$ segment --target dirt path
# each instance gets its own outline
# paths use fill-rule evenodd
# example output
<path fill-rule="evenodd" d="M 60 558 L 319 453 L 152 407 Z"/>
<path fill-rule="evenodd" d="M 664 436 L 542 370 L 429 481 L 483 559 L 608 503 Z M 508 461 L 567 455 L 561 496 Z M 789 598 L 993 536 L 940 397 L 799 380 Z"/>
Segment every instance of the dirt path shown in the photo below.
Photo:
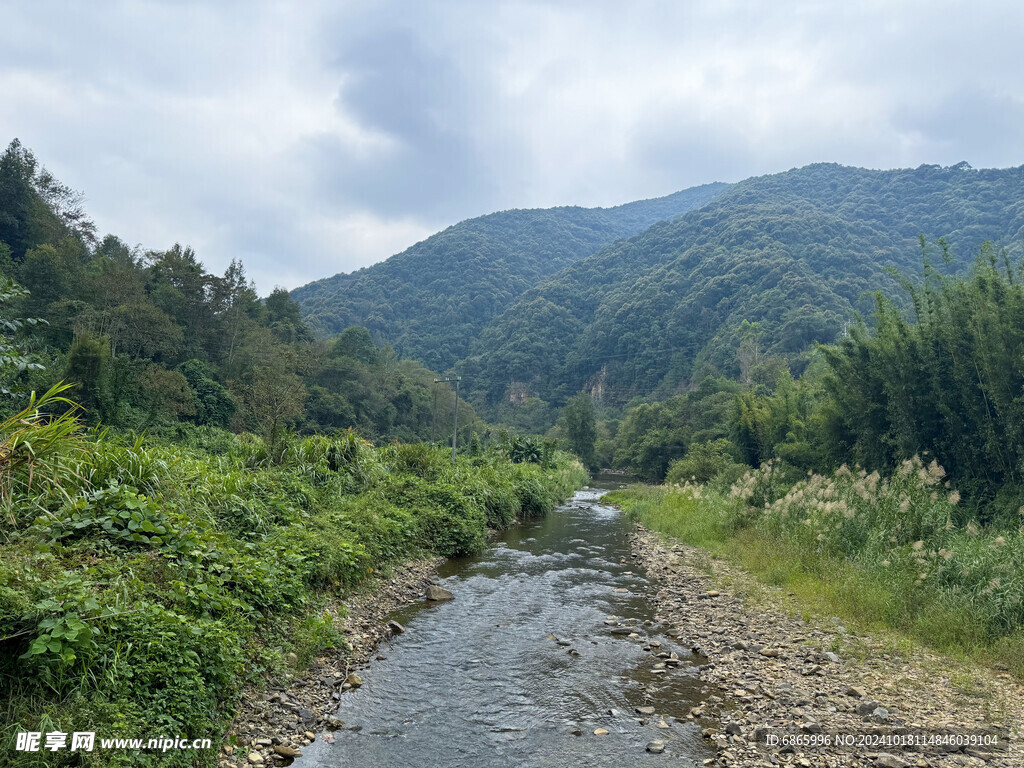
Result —
<path fill-rule="evenodd" d="M 923 650 L 900 653 L 882 638 L 851 633 L 835 619 L 803 620 L 791 598 L 781 590 L 761 584 L 741 570 L 694 547 L 666 541 L 639 526 L 632 538 L 633 557 L 661 587 L 657 597 L 658 618 L 677 633 L 681 642 L 708 658 L 701 672 L 707 700 L 692 714 L 706 726 L 705 734 L 718 748 L 715 764 L 733 766 L 878 766 L 882 768 L 962 766 L 1024 768 L 1021 736 L 1024 689 L 1005 673 L 969 667 Z M 997 738 L 998 745 L 903 746 L 896 742 L 931 737 L 949 741 L 943 734 Z M 837 735 L 854 743 L 837 745 Z"/>

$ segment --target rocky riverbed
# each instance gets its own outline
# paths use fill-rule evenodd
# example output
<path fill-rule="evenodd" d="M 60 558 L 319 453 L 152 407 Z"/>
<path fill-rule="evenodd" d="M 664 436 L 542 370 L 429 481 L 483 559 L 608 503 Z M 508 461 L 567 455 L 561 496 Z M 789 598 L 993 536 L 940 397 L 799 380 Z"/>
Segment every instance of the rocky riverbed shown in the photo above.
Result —
<path fill-rule="evenodd" d="M 705 764 L 729 766 L 877 766 L 881 768 L 1024 767 L 1021 737 L 1024 691 L 1007 673 L 973 667 L 918 649 L 899 652 L 887 639 L 855 633 L 833 618 L 804 620 L 789 594 L 756 581 L 743 571 L 696 548 L 668 541 L 640 527 L 632 536 L 632 556 L 661 587 L 655 599 L 658 617 L 679 641 L 707 659 L 700 670 L 705 700 L 691 710 L 691 716 L 705 726 L 703 734 L 718 750 Z M 998 745 L 956 745 L 957 735 L 972 735 L 998 739 Z M 899 742 L 929 740 L 955 743 L 902 746 Z M 838 746 L 836 735 L 853 742 Z"/>
<path fill-rule="evenodd" d="M 318 738 L 330 741 L 332 731 L 343 724 L 332 716 L 343 692 L 363 684 L 357 671 L 375 657 L 387 652 L 386 644 L 391 636 L 402 631 L 402 627 L 387 618 L 395 609 L 421 599 L 433 586 L 437 567 L 443 560 L 439 558 L 416 561 L 396 567 L 388 578 L 378 580 L 368 589 L 355 595 L 344 603 L 345 615 L 340 617 L 340 606 L 331 610 L 349 646 L 347 653 L 340 650 L 320 657 L 299 676 L 292 678 L 286 686 L 247 690 L 237 709 L 238 714 L 226 737 L 219 764 L 221 768 L 261 765 L 288 765 L 301 754 L 301 750 Z"/>

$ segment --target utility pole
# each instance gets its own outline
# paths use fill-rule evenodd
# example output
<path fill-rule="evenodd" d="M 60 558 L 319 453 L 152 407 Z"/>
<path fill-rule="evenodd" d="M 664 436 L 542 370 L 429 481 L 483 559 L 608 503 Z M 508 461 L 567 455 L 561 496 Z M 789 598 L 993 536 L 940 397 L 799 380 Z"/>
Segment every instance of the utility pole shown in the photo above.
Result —
<path fill-rule="evenodd" d="M 437 406 L 438 391 L 437 384 L 439 380 L 435 379 L 434 382 L 434 399 L 432 417 L 432 423 L 431 444 L 432 448 L 435 444 L 436 438 Z"/>
<path fill-rule="evenodd" d="M 452 460 L 454 464 L 456 459 L 457 441 L 458 418 L 459 400 L 459 389 L 461 381 L 461 375 L 454 377 L 446 377 L 438 379 L 434 379 L 434 384 L 445 382 L 449 383 L 454 382 L 456 386 L 455 391 L 455 402 L 452 447 Z M 436 410 L 436 388 L 435 390 L 435 412 Z"/>

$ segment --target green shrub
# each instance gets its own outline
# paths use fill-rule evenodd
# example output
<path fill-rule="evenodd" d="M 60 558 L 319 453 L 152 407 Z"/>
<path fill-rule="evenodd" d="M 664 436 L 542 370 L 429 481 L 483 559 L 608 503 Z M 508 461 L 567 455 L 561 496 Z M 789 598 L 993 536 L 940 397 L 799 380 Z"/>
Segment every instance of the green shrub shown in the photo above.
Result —
<path fill-rule="evenodd" d="M 730 452 L 731 444 L 729 440 L 720 439 L 713 441 L 693 444 L 683 458 L 675 460 L 670 464 L 665 483 L 682 485 L 687 482 L 702 484 L 709 482 L 726 473 L 735 472 L 742 466 L 735 461 Z"/>
<path fill-rule="evenodd" d="M 323 649 L 342 643 L 322 607 L 333 592 L 343 592 L 393 563 L 425 554 L 460 556 L 484 547 L 487 531 L 548 510 L 586 477 L 579 465 L 564 454 L 553 454 L 548 469 L 534 463 L 514 464 L 496 452 L 452 462 L 449 451 L 424 445 L 392 445 L 379 450 L 352 433 L 283 439 L 273 462 L 260 438 L 197 426 L 166 430 L 147 440 L 95 432 L 85 436 L 73 416 L 52 418 L 27 414 L 0 437 L 38 451 L 6 465 L 5 487 L 25 524 L 11 532 L 0 550 L 0 686 L 12 722 L 92 727 L 109 735 L 157 730 L 217 739 L 244 682 L 283 672 L 284 649 L 294 649 L 303 664 Z M 28 475 L 43 468 L 48 475 L 29 484 Z M 175 756 L 160 766 L 186 764 Z M 158 764 L 142 756 L 137 764 Z"/>

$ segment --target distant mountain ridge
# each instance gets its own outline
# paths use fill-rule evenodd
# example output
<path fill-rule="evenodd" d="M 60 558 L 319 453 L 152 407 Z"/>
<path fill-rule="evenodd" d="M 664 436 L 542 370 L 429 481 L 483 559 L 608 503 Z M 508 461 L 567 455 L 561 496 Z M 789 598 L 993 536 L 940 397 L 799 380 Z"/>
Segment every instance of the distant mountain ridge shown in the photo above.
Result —
<path fill-rule="evenodd" d="M 639 233 L 658 221 L 669 219 L 706 204 L 726 190 L 729 185 L 718 183 L 688 189 L 660 198 L 638 201 L 610 208 L 561 207 L 548 209 L 516 209 L 482 216 L 453 225 L 381 263 L 347 274 L 340 274 L 305 285 L 292 292 L 312 330 L 322 335 L 335 335 L 353 324 L 367 327 L 377 340 L 390 342 L 401 355 L 417 359 L 436 370 L 444 370 L 466 356 L 477 334 L 521 295 L 540 281 L 616 240 Z"/>
<path fill-rule="evenodd" d="M 873 171 L 828 163 L 740 181 L 703 207 L 605 247 L 528 290 L 480 334 L 469 357 L 457 367 L 472 382 L 480 404 L 496 405 L 513 390 L 520 399 L 525 393 L 558 404 L 582 388 L 595 389 L 620 404 L 635 396 L 669 395 L 705 365 L 736 375 L 742 320 L 760 323 L 759 354 L 777 353 L 794 362 L 814 341 L 831 342 L 857 309 L 871 311 L 865 291 L 894 287 L 885 267 L 919 275 L 922 262 L 917 237 L 947 238 L 955 258 L 951 270 L 965 266 L 987 239 L 1019 251 L 1024 233 L 1024 168 L 975 170 L 964 164 L 948 168 L 925 166 L 911 170 Z"/>

